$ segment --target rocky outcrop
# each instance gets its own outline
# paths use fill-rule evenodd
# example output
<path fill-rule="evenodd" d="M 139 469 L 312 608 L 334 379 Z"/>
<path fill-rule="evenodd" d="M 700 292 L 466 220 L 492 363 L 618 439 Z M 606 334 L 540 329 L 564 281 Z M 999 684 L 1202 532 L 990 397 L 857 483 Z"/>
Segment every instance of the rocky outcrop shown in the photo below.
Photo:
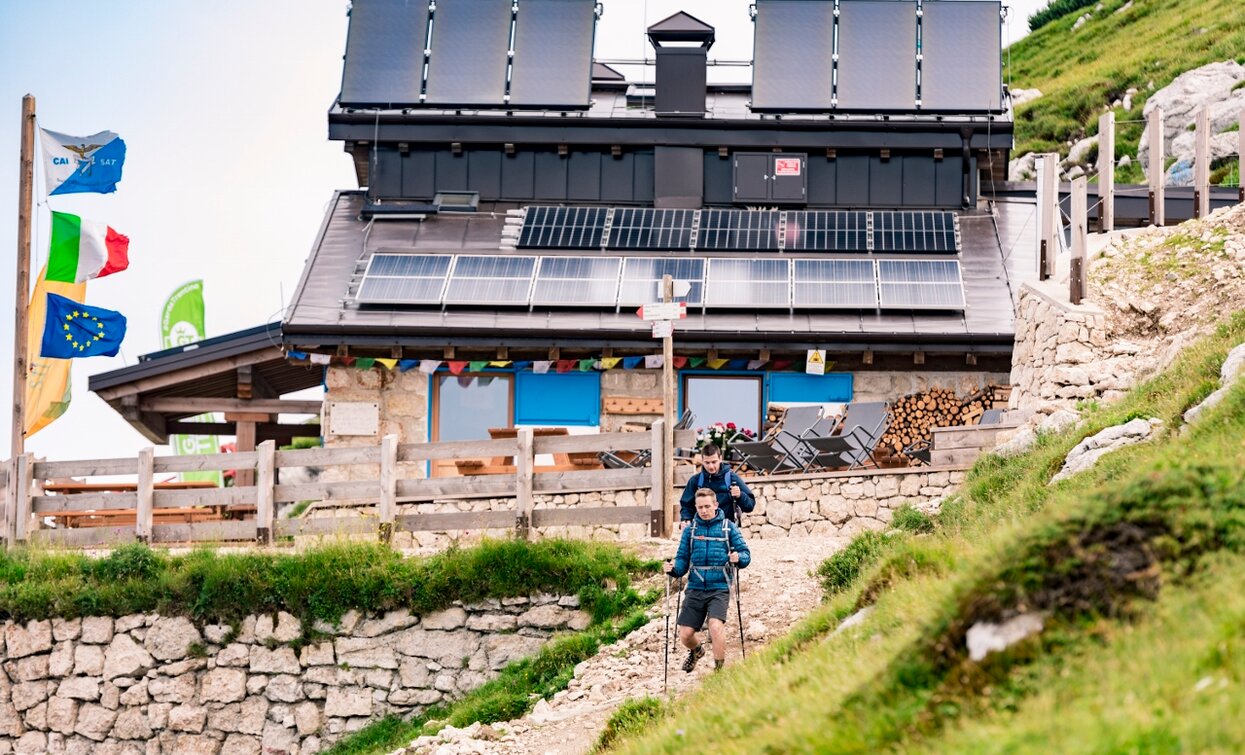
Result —
<path fill-rule="evenodd" d="M 1053 484 L 1093 467 L 1103 456 L 1125 447 L 1150 440 L 1156 431 L 1163 423 L 1158 419 L 1134 419 L 1124 424 L 1107 428 L 1090 437 L 1084 439 L 1067 454 L 1063 467 L 1049 482 Z"/>
<path fill-rule="evenodd" d="M 150 615 L 4 623 L 0 648 L 0 752 L 310 753 L 386 714 L 406 715 L 462 694 L 493 678 L 508 662 L 536 653 L 555 631 L 585 628 L 590 620 L 574 596 L 540 595 L 456 606 L 422 617 L 400 610 L 369 619 L 350 611 L 338 625 L 317 624 L 307 644 L 303 625 L 292 614 L 249 616 L 236 627 L 217 625 L 198 627 L 185 618 Z"/>
<path fill-rule="evenodd" d="M 1239 134 L 1224 131 L 1239 122 L 1240 113 L 1245 107 L 1245 86 L 1240 86 L 1245 80 L 1245 67 L 1232 60 L 1208 64 L 1180 75 L 1167 86 L 1149 96 L 1142 113 L 1147 118 L 1155 108 L 1162 107 L 1164 114 L 1164 138 L 1166 155 L 1177 159 L 1168 169 L 1165 181 L 1168 185 L 1187 186 L 1193 183 L 1192 168 L 1194 159 L 1196 134 L 1188 128 L 1196 122 L 1198 112 L 1204 107 L 1210 107 L 1212 160 L 1236 155 L 1239 148 Z M 1149 144 L 1144 134 L 1138 146 L 1138 157 L 1144 170 L 1148 166 Z"/>
<path fill-rule="evenodd" d="M 1221 367 L 1220 376 L 1220 387 L 1200 403 L 1186 411 L 1183 416 L 1186 426 L 1182 431 L 1189 425 L 1197 423 L 1205 412 L 1217 405 L 1226 397 L 1227 393 L 1241 375 L 1245 373 L 1245 343 L 1231 350 Z"/>

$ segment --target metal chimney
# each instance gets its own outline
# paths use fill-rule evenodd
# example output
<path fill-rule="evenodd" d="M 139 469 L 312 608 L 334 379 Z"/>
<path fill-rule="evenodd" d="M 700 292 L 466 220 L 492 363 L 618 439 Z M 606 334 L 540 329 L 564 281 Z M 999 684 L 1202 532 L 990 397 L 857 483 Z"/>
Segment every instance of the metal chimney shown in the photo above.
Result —
<path fill-rule="evenodd" d="M 660 116 L 689 117 L 704 117 L 707 85 L 707 53 L 715 41 L 715 28 L 684 12 L 679 12 L 649 27 L 648 36 L 656 51 L 656 114 Z"/>

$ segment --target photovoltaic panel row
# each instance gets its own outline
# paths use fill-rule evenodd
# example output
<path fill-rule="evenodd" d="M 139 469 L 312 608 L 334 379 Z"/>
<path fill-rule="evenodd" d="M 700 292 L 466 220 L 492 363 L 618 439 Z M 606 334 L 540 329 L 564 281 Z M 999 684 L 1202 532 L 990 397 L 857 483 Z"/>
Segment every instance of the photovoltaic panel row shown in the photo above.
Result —
<path fill-rule="evenodd" d="M 778 211 L 762 211 L 707 209 L 701 211 L 696 248 L 703 250 L 778 250 L 779 228 L 781 216 Z"/>
<path fill-rule="evenodd" d="M 614 213 L 607 248 L 614 250 L 690 250 L 694 214 L 692 210 L 633 208 L 617 208 Z"/>
<path fill-rule="evenodd" d="M 429 16 L 428 3 L 420 0 L 356 0 L 351 8 L 340 100 L 343 105 L 368 106 L 388 106 L 396 104 L 414 104 L 419 102 L 423 83 L 424 54 Z"/>
<path fill-rule="evenodd" d="M 522 248 L 573 249 L 597 249 L 601 247 L 607 209 L 600 207 L 554 207 L 538 206 L 528 208 L 517 245 Z"/>
<path fill-rule="evenodd" d="M 373 304 L 506 306 L 629 307 L 655 302 L 659 283 L 665 275 L 690 282 L 690 292 L 675 300 L 716 309 L 794 308 L 821 309 L 963 310 L 965 297 L 958 260 L 651 257 L 563 257 L 375 254 L 371 260 L 357 296 L 358 303 Z"/>
<path fill-rule="evenodd" d="M 752 109 L 767 111 L 829 110 L 832 106 L 834 3 L 829 0 L 756 0 L 752 98 Z"/>
<path fill-rule="evenodd" d="M 916 3 L 891 0 L 854 0 L 841 3 L 838 21 L 838 51 L 836 85 L 837 109 L 913 111 L 916 107 L 917 85 L 916 63 L 917 43 Z"/>
<path fill-rule="evenodd" d="M 932 2 L 924 4 L 922 23 L 922 66 L 921 89 L 922 109 L 945 111 L 997 111 L 1002 109 L 1000 1 L 978 0 L 974 2 Z"/>
<path fill-rule="evenodd" d="M 593 41 L 596 17 L 596 0 L 443 0 L 434 4 L 426 0 L 353 0 L 339 103 L 355 107 L 408 107 L 417 106 L 501 108 L 505 107 L 584 108 L 589 107 Z"/>
<path fill-rule="evenodd" d="M 951 309 L 962 310 L 964 306 L 963 286 L 958 261 L 944 260 L 877 260 L 880 303 L 881 308 L 922 309 Z"/>
<path fill-rule="evenodd" d="M 861 211 L 828 211 L 799 211 L 787 212 L 786 234 L 786 249 L 800 251 L 868 252 L 868 213 Z"/>
<path fill-rule="evenodd" d="M 955 254 L 958 250 L 954 214 L 950 212 L 924 211 L 874 212 L 873 251 L 878 252 L 947 253 Z"/>

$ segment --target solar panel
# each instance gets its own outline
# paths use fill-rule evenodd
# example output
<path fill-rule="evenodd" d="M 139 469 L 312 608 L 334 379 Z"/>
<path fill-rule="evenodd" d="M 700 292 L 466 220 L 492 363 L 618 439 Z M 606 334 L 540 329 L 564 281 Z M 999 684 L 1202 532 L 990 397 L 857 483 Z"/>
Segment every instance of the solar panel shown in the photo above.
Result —
<path fill-rule="evenodd" d="M 827 0 L 757 0 L 754 35 L 754 56 L 752 94 L 752 109 L 761 111 L 828 110 L 832 107 L 832 87 L 834 3 Z"/>
<path fill-rule="evenodd" d="M 622 258 L 614 257 L 541 257 L 537 272 L 531 300 L 531 305 L 562 306 L 614 306 L 616 302 Z"/>
<path fill-rule="evenodd" d="M 444 304 L 524 305 L 528 303 L 533 275 L 536 265 L 537 257 L 485 256 L 457 256 L 444 294 Z"/>
<path fill-rule="evenodd" d="M 502 106 L 504 101 L 512 18 L 512 0 L 455 0 L 437 4 L 433 23 L 427 87 L 427 103 L 440 105 L 471 105 Z"/>
<path fill-rule="evenodd" d="M 950 212 L 918 211 L 900 211 L 888 212 L 874 211 L 873 216 L 873 252 L 941 253 L 954 254 L 959 250 L 955 230 L 955 215 Z"/>
<path fill-rule="evenodd" d="M 690 305 L 703 303 L 705 262 L 704 258 L 657 258 L 629 257 L 624 259 L 623 271 L 618 300 L 619 306 L 637 306 L 658 301 L 657 284 L 666 275 L 670 275 L 676 280 L 685 280 L 692 283 L 688 294 L 681 297 L 676 296 L 675 301 L 686 302 Z"/>
<path fill-rule="evenodd" d="M 921 91 L 922 109 L 964 112 L 1001 110 L 1001 3 L 980 0 L 976 2 L 948 2 L 926 3 L 923 8 L 922 31 L 922 64 Z"/>
<path fill-rule="evenodd" d="M 453 257 L 444 255 L 373 254 L 356 299 L 361 303 L 439 304 L 446 279 Z"/>
<path fill-rule="evenodd" d="M 619 250 L 690 250 L 694 212 L 690 210 L 627 208 L 615 209 L 607 248 Z"/>
<path fill-rule="evenodd" d="M 428 17 L 428 3 L 421 0 L 364 0 L 355 2 L 351 10 L 340 100 L 341 105 L 363 106 L 418 104 L 423 81 L 424 50 Z"/>
<path fill-rule="evenodd" d="M 878 299 L 874 264 L 871 260 L 845 259 L 794 259 L 793 264 L 793 306 L 797 308 L 851 308 L 872 309 L 877 307 Z"/>
<path fill-rule="evenodd" d="M 776 211 L 762 211 L 707 209 L 701 211 L 696 248 L 703 250 L 777 250 L 778 246 L 780 213 Z"/>
<path fill-rule="evenodd" d="M 867 213 L 862 211 L 788 211 L 786 215 L 785 237 L 787 250 L 808 251 L 868 252 L 868 222 Z"/>
<path fill-rule="evenodd" d="M 533 106 L 584 108 L 589 107 L 596 0 L 522 0 L 516 17 L 513 66 L 510 90 L 510 105 Z"/>
<path fill-rule="evenodd" d="M 705 304 L 709 307 L 728 308 L 764 308 L 777 307 L 788 308 L 790 304 L 790 262 L 784 259 L 749 259 L 711 258 L 708 264 L 705 291 Z"/>
<path fill-rule="evenodd" d="M 555 207 L 539 206 L 528 208 L 517 244 L 521 248 L 576 249 L 595 249 L 601 247 L 607 209 L 599 207 Z"/>
<path fill-rule="evenodd" d="M 878 260 L 880 306 L 885 309 L 964 309 L 964 297 L 959 262 L 954 260 Z"/>
<path fill-rule="evenodd" d="M 891 0 L 844 0 L 840 4 L 838 27 L 838 54 L 836 91 L 837 109 L 878 110 L 914 110 L 916 98 L 916 3 Z"/>

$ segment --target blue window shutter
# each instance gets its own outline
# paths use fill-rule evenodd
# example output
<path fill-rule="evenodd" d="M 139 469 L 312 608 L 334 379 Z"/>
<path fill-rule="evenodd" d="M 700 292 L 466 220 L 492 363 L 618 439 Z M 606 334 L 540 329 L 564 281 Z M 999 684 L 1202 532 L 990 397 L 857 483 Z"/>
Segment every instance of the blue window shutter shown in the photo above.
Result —
<path fill-rule="evenodd" d="M 516 375 L 515 425 L 570 426 L 597 426 L 600 421 L 600 373 L 592 372 L 558 374 L 554 373 L 539 374 L 519 371 Z"/>
<path fill-rule="evenodd" d="M 845 373 L 833 373 L 822 376 L 818 375 L 791 373 L 772 373 L 769 377 L 769 402 L 780 402 L 842 403 L 851 401 L 853 393 L 852 375 Z"/>

